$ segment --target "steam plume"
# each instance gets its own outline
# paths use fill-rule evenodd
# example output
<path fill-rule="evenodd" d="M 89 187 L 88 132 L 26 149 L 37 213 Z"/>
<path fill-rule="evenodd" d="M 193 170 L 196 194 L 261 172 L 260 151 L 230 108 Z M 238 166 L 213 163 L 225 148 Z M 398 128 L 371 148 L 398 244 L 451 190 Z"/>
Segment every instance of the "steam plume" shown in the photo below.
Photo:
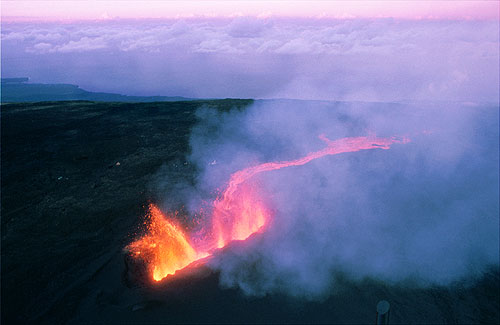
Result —
<path fill-rule="evenodd" d="M 498 107 L 460 104 L 377 104 L 286 101 L 260 101 L 243 111 L 222 113 L 206 108 L 198 112 L 199 123 L 192 131 L 190 160 L 200 171 L 195 186 L 185 193 L 196 193 L 185 198 L 193 212 L 201 208 L 200 198 L 213 196 L 214 189 L 223 188 L 232 172 L 263 162 L 291 160 L 325 146 L 317 135 L 324 134 L 330 139 L 374 134 L 378 136 L 409 135 L 413 142 L 403 145 L 395 145 L 389 150 L 370 150 L 320 158 L 303 165 L 265 173 L 255 176 L 275 212 L 275 217 L 267 230 L 248 243 L 237 244 L 213 260 L 211 265 L 220 271 L 222 285 L 241 288 L 246 294 L 259 295 L 276 292 L 312 297 L 324 296 L 335 286 L 334 275 L 341 273 L 353 279 L 370 277 L 393 283 L 410 282 L 418 285 L 441 284 L 481 275 L 490 265 L 498 265 Z"/>

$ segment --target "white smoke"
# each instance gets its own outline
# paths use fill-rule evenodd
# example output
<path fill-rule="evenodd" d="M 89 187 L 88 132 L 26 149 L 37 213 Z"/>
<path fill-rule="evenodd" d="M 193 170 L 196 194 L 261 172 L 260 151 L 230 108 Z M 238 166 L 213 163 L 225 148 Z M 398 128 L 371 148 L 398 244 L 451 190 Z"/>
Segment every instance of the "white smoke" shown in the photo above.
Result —
<path fill-rule="evenodd" d="M 317 135 L 324 134 L 331 139 L 372 134 L 379 136 L 406 135 L 411 138 L 411 143 L 394 145 L 390 150 L 370 150 L 325 157 L 313 161 L 306 165 L 264 173 L 257 176 L 264 194 L 269 192 L 275 215 L 269 228 L 251 241 L 232 246 L 213 261 L 212 266 L 220 271 L 221 285 L 241 288 L 246 294 L 257 295 L 278 292 L 315 298 L 328 294 L 335 286 L 335 276 L 341 275 L 354 279 L 369 277 L 392 283 L 410 283 L 418 285 L 443 284 L 479 276 L 491 265 L 498 265 L 499 256 L 498 151 L 498 107 L 444 103 L 439 104 L 378 104 L 286 101 L 259 101 L 245 110 L 222 113 L 206 108 L 198 112 L 199 123 L 192 131 L 190 160 L 198 169 L 197 184 L 191 192 L 198 194 L 190 201 L 193 212 L 200 206 L 200 197 L 208 197 L 214 189 L 223 188 L 231 173 L 239 169 L 267 161 L 296 159 L 325 146 Z"/>

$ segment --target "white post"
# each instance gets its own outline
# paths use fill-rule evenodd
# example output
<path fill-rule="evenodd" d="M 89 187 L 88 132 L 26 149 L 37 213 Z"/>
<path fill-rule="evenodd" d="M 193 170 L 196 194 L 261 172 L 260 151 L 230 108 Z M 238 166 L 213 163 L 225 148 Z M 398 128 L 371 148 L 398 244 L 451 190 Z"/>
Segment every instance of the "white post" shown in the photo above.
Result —
<path fill-rule="evenodd" d="M 378 302 L 377 307 L 377 313 L 376 324 L 379 325 L 385 325 L 389 324 L 389 320 L 390 306 L 389 302 L 385 300 L 382 300 Z"/>

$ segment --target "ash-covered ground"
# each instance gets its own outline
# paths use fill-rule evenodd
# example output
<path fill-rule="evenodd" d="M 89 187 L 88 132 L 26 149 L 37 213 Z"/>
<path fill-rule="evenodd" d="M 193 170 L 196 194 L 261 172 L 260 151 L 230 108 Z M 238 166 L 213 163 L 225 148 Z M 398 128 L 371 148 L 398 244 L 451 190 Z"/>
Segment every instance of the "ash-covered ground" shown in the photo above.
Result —
<path fill-rule="evenodd" d="M 390 284 L 372 277 L 355 280 L 338 273 L 335 288 L 330 294 L 319 299 L 308 299 L 277 292 L 259 296 L 247 296 L 240 289 L 220 286 L 218 273 L 202 265 L 182 272 L 155 287 L 132 281 L 125 262 L 123 249 L 140 230 L 142 219 L 150 202 L 160 203 L 165 200 L 157 185 L 158 174 L 168 169 L 169 182 L 194 183 L 199 171 L 187 161 L 190 133 L 199 116 L 194 113 L 203 105 L 224 111 L 243 109 L 254 101 L 248 100 L 216 100 L 160 103 L 136 103 L 57 102 L 2 104 L 1 109 L 1 315 L 3 324 L 32 322 L 47 323 L 130 323 L 209 322 L 371 323 L 375 322 L 375 305 L 383 298 L 391 303 L 391 323 L 498 323 L 500 319 L 500 276 L 498 265 L 493 265 L 479 278 L 467 279 L 449 284 L 420 286 L 407 283 Z M 484 133 L 498 132 L 498 107 L 484 117 Z M 498 137 L 495 146 L 490 150 L 498 150 Z"/>

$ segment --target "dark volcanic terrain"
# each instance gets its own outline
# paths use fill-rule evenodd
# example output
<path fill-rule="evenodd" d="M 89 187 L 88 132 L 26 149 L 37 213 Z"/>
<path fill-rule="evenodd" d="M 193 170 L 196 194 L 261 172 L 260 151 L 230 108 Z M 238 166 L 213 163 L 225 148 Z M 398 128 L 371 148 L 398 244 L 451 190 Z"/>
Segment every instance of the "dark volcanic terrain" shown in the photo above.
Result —
<path fill-rule="evenodd" d="M 252 100 L 225 100 L 146 103 L 49 102 L 8 104 L 1 105 L 1 319 L 3 324 L 34 322 L 46 323 L 117 322 L 122 323 L 169 322 L 251 322 L 374 323 L 375 307 L 379 300 L 386 299 L 392 304 L 391 323 L 496 323 L 500 322 L 499 291 L 499 271 L 494 269 L 472 285 L 458 283 L 448 287 L 406 288 L 368 279 L 357 283 L 339 279 L 339 289 L 327 299 L 320 301 L 307 301 L 280 295 L 270 295 L 263 297 L 246 297 L 239 290 L 219 288 L 217 274 L 201 266 L 168 279 L 154 288 L 135 284 L 129 285 L 124 279 L 125 266 L 123 249 L 137 230 L 148 203 L 161 200 L 151 184 L 161 167 L 167 168 L 183 182 L 192 182 L 198 171 L 184 160 L 189 150 L 190 130 L 196 122 L 195 110 L 204 104 L 222 110 L 249 105 Z"/>

